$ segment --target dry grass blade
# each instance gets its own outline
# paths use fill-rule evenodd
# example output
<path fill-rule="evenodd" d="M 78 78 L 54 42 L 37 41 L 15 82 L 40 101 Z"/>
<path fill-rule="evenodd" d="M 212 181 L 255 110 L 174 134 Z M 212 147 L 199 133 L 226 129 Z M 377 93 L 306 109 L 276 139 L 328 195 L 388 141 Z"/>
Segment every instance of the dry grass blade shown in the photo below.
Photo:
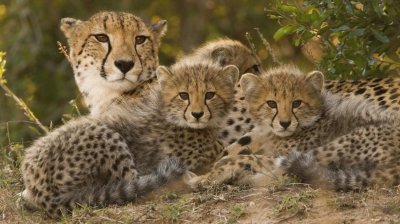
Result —
<path fill-rule="evenodd" d="M 254 28 L 257 32 L 261 40 L 267 51 L 271 56 L 273 63 L 278 64 L 276 65 L 281 65 L 282 63 L 277 59 L 276 55 L 268 41 L 266 39 L 261 32 L 259 28 Z"/>
<path fill-rule="evenodd" d="M 258 56 L 257 55 L 257 51 L 255 46 L 252 40 L 252 38 L 249 32 L 246 32 L 245 36 L 247 40 L 251 50 L 254 57 L 257 61 L 258 64 L 261 65 L 261 61 L 260 61 Z"/>
<path fill-rule="evenodd" d="M 67 47 L 62 44 L 61 42 L 57 41 L 58 48 L 59 52 L 63 54 L 66 58 L 68 61 L 71 66 L 72 64 L 70 57 L 68 53 Z"/>

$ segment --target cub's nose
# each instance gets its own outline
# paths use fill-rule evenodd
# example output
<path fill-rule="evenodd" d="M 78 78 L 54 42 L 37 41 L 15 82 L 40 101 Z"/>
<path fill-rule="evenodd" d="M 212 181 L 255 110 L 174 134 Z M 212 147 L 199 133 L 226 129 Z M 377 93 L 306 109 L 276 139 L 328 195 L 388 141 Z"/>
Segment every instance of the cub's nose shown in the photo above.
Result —
<path fill-rule="evenodd" d="M 117 59 L 114 63 L 117 68 L 124 74 L 125 74 L 130 70 L 131 70 L 134 65 L 134 62 L 132 61 L 118 60 Z"/>
<path fill-rule="evenodd" d="M 280 121 L 279 123 L 282 127 L 286 129 L 286 128 L 290 126 L 291 122 L 292 121 Z"/>
<path fill-rule="evenodd" d="M 192 116 L 196 118 L 197 119 L 201 118 L 204 114 L 204 112 L 191 112 Z"/>

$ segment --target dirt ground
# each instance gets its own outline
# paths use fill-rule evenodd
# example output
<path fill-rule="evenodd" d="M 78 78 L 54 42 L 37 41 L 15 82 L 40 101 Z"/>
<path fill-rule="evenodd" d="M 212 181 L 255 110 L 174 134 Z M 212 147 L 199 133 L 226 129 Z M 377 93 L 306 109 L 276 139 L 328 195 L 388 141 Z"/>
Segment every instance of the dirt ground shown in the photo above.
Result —
<path fill-rule="evenodd" d="M 380 189 L 371 189 L 361 192 L 339 193 L 312 188 L 303 184 L 294 183 L 287 179 L 283 178 L 265 187 L 257 188 L 226 186 L 199 192 L 192 192 L 172 186 L 160 190 L 125 206 L 111 206 L 104 208 L 81 207 L 74 210 L 72 215 L 63 217 L 60 223 L 204 223 L 320 223 L 400 223 L 400 188 Z M 13 169 L 8 166 L 2 166 L 0 173 L 0 223 L 56 223 L 56 221 L 49 219 L 41 212 L 31 212 L 17 207 L 17 194 L 22 188 L 20 176 L 18 169 Z"/>

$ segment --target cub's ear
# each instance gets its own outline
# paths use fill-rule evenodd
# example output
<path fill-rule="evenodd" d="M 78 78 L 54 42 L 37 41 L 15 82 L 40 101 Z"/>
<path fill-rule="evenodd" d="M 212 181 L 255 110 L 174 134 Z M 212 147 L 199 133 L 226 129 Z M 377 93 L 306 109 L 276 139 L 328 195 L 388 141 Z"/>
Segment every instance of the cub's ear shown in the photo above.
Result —
<path fill-rule="evenodd" d="M 163 36 L 164 36 L 167 31 L 167 22 L 166 20 L 162 20 L 158 22 L 151 25 L 151 29 L 154 34 L 159 38 Z"/>
<path fill-rule="evenodd" d="M 158 81 L 160 87 L 163 87 L 165 85 L 167 81 L 171 79 L 172 75 L 171 71 L 165 66 L 158 66 L 156 70 L 157 81 Z"/>
<path fill-rule="evenodd" d="M 242 76 L 240 80 L 240 85 L 244 93 L 246 97 L 247 96 L 253 92 L 256 87 L 260 85 L 261 81 L 260 77 L 255 75 L 251 73 L 247 73 L 243 75 Z"/>
<path fill-rule="evenodd" d="M 222 71 L 220 75 L 224 80 L 229 80 L 229 81 L 234 87 L 236 83 L 237 83 L 239 75 L 239 70 L 236 66 L 232 65 L 228 65 L 228 66 L 223 67 Z"/>
<path fill-rule="evenodd" d="M 60 28 L 63 32 L 66 37 L 69 38 L 71 33 L 76 27 L 78 24 L 82 23 L 82 21 L 77 19 L 71 18 L 62 18 L 60 24 Z"/>
<path fill-rule="evenodd" d="M 314 87 L 315 88 L 320 91 L 322 90 L 324 83 L 324 74 L 322 72 L 318 71 L 312 71 L 306 75 L 306 81 L 312 84 Z"/>
<path fill-rule="evenodd" d="M 211 55 L 212 61 L 217 63 L 222 66 L 226 66 L 228 62 L 232 56 L 231 52 L 227 49 L 223 47 L 221 47 L 214 49 L 211 53 Z"/>

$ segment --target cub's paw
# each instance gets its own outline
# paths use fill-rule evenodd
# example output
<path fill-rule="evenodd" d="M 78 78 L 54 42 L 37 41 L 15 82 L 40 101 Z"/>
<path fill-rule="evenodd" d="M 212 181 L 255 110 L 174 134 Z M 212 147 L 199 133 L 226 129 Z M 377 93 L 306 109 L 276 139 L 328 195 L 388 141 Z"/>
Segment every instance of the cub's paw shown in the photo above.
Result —
<path fill-rule="evenodd" d="M 202 190 L 202 189 L 210 187 L 211 185 L 207 174 L 205 175 L 198 175 L 190 171 L 186 171 L 186 172 L 184 175 L 183 179 L 186 184 L 190 186 L 191 189 L 196 190 Z"/>

